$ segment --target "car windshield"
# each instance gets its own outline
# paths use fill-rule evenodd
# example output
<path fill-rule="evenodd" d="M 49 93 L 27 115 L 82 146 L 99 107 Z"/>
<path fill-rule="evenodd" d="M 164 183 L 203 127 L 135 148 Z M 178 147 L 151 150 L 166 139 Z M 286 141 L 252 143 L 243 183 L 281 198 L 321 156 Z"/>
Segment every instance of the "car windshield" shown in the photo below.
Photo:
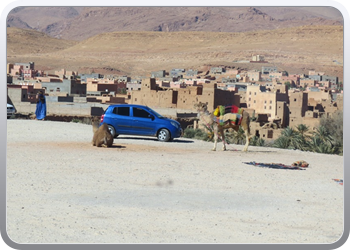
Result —
<path fill-rule="evenodd" d="M 152 109 L 148 107 L 147 106 L 147 110 L 154 114 L 156 116 L 158 117 L 156 118 L 164 119 L 164 117 L 163 116 L 159 114 L 155 111 Z"/>

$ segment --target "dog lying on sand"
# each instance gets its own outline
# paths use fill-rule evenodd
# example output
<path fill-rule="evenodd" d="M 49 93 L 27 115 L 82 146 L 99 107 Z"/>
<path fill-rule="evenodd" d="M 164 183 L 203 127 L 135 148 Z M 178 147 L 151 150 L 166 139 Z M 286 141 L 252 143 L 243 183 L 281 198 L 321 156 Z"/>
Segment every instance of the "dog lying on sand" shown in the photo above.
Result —
<path fill-rule="evenodd" d="M 107 124 L 102 124 L 99 128 L 98 126 L 98 122 L 97 118 L 92 120 L 93 132 L 92 146 L 103 147 L 111 147 L 113 144 L 113 137 L 108 128 Z"/>

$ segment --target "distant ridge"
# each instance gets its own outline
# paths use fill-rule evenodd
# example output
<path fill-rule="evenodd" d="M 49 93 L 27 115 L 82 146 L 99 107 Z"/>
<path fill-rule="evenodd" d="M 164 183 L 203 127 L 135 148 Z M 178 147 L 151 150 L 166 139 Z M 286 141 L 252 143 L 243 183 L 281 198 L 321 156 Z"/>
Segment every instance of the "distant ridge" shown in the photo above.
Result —
<path fill-rule="evenodd" d="M 176 32 L 139 32 L 131 31 L 102 33 L 81 41 L 76 41 L 52 38 L 44 33 L 32 30 L 12 28 L 7 28 L 7 59 L 9 63 L 34 61 L 37 68 L 45 70 L 59 70 L 63 68 L 76 71 L 81 73 L 96 72 L 103 74 L 122 74 L 132 76 L 149 76 L 151 71 L 162 70 L 169 70 L 173 68 L 187 68 L 200 69 L 205 65 L 228 65 L 243 68 L 252 68 L 253 64 L 234 63 L 238 61 L 250 61 L 253 55 L 263 55 L 266 61 L 291 74 L 298 73 L 306 73 L 310 70 L 323 71 L 327 74 L 342 77 L 343 73 L 343 26 L 327 25 L 329 26 L 304 26 L 280 29 L 230 33 L 222 32 L 192 32 L 188 31 Z"/>
<path fill-rule="evenodd" d="M 291 27 L 295 27 L 307 25 L 343 25 L 341 13 L 337 10 L 331 7 L 49 7 L 19 7 L 10 12 L 7 19 L 7 27 L 27 28 L 41 31 L 53 37 L 58 38 L 81 41 L 101 33 L 120 31 L 151 31 L 166 32 L 189 31 L 222 32 L 241 32 L 263 30 L 270 30 Z"/>

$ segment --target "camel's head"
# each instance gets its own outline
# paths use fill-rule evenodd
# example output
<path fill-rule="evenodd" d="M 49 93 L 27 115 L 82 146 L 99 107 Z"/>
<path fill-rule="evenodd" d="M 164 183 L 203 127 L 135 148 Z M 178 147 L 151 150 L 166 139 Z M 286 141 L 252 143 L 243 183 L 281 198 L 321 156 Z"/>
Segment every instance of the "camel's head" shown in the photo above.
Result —
<path fill-rule="evenodd" d="M 199 112 L 204 112 L 208 109 L 207 108 L 208 103 L 204 103 L 200 102 L 195 104 L 194 103 L 194 108 Z"/>

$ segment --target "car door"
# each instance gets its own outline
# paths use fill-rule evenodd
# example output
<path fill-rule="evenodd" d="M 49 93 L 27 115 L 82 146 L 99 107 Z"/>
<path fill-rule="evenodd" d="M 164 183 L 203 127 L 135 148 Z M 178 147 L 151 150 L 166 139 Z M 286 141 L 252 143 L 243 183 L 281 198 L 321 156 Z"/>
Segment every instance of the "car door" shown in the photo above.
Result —
<path fill-rule="evenodd" d="M 133 107 L 132 110 L 133 119 L 132 123 L 133 129 L 136 135 L 155 135 L 156 133 L 156 121 L 154 115 L 153 115 L 146 110 L 141 107 Z"/>
<path fill-rule="evenodd" d="M 132 134 L 132 118 L 130 115 L 130 107 L 116 106 L 118 107 L 114 107 L 112 113 L 111 117 L 112 121 L 112 124 L 116 130 L 116 133 L 119 134 Z"/>

